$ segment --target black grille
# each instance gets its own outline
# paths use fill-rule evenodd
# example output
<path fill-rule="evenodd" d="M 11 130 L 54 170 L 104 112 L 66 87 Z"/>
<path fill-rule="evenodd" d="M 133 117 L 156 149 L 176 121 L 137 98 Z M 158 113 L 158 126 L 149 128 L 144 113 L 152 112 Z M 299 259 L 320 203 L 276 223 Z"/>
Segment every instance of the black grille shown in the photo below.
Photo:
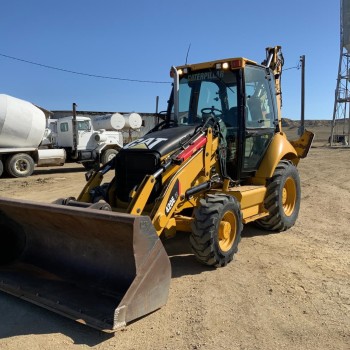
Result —
<path fill-rule="evenodd" d="M 145 175 L 150 175 L 156 172 L 159 168 L 160 161 L 158 153 L 151 152 L 143 150 L 132 150 L 124 149 L 126 150 L 121 150 L 116 158 L 116 178 L 117 196 L 121 201 L 127 202 L 130 200 L 129 195 L 131 190 L 136 186 L 140 185 Z M 158 195 L 161 189 L 161 179 L 159 177 L 148 202 L 153 202 Z"/>

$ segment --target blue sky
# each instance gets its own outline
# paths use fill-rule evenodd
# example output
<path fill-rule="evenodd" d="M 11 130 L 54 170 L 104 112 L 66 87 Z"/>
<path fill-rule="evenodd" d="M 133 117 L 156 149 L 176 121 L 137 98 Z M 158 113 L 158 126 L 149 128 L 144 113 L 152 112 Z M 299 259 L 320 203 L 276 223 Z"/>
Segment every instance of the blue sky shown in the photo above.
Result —
<path fill-rule="evenodd" d="M 0 56 L 0 92 L 30 101 L 50 110 L 70 109 L 73 102 L 78 103 L 78 109 L 87 110 L 154 112 L 156 96 L 160 96 L 160 110 L 165 109 L 170 90 L 169 70 L 171 66 L 184 64 L 188 47 L 191 43 L 188 62 L 193 63 L 221 58 L 242 56 L 261 62 L 265 56 L 265 46 L 282 45 L 286 68 L 297 66 L 300 55 L 306 55 L 306 90 L 305 119 L 332 119 L 340 47 L 339 30 L 339 0 L 322 0 L 316 1 L 294 0 L 264 1 L 252 0 L 248 2 L 231 0 L 176 0 L 119 1 L 113 0 L 56 0 L 2 0 L 0 15 L 0 53 L 18 58 L 64 69 L 91 74 L 141 80 L 164 81 L 169 84 L 152 84 L 93 78 L 39 67 Z M 282 79 L 283 103 L 282 116 L 293 119 L 300 119 L 300 90 L 301 70 L 291 69 L 284 72 Z"/>

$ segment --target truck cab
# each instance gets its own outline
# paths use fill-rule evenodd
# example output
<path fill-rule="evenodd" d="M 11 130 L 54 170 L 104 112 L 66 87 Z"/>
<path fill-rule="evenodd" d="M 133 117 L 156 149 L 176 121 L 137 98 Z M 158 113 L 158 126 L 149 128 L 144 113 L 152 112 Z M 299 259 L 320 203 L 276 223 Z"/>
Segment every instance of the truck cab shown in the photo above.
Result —
<path fill-rule="evenodd" d="M 86 117 L 79 116 L 77 118 L 78 146 L 78 150 L 93 149 L 96 144 L 92 137 L 94 131 L 91 124 L 90 118 Z M 67 148 L 72 148 L 74 151 L 73 136 L 74 131 L 73 126 L 73 117 L 67 117 L 57 120 L 57 137 L 56 141 L 58 147 Z"/>
<path fill-rule="evenodd" d="M 118 131 L 94 130 L 90 117 L 78 116 L 76 118 L 76 134 L 73 125 L 73 116 L 58 119 L 55 123 L 56 125 L 51 124 L 50 128 L 54 131 L 52 138 L 56 147 L 63 148 L 66 150 L 68 158 L 80 161 L 87 164 L 94 161 L 104 163 L 117 153 L 117 150 L 123 146 L 123 138 L 122 133 Z"/>

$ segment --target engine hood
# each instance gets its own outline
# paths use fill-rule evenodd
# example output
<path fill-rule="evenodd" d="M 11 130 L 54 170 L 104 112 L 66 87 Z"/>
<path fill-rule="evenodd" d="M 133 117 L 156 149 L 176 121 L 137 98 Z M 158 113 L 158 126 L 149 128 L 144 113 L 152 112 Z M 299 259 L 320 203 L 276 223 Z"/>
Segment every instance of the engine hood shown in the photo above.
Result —
<path fill-rule="evenodd" d="M 174 127 L 149 133 L 138 139 L 124 146 L 122 152 L 129 150 L 135 150 L 142 151 L 142 150 L 155 152 L 159 153 L 159 156 L 162 157 L 177 149 L 180 145 L 180 142 L 190 135 L 192 135 L 198 125 L 196 126 L 193 125 L 189 126 L 182 126 Z"/>

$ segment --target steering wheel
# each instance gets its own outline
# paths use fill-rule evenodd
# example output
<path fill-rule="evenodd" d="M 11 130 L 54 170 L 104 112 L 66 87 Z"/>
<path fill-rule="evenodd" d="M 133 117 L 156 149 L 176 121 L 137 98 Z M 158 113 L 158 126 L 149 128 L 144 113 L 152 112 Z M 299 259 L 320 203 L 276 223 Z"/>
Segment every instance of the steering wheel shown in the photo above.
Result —
<path fill-rule="evenodd" d="M 173 120 L 164 120 L 158 124 L 153 128 L 149 131 L 146 133 L 148 134 L 152 132 L 153 132 L 164 129 L 168 126 L 168 127 L 172 127 L 177 123 Z"/>
<path fill-rule="evenodd" d="M 223 114 L 224 113 L 220 110 L 216 108 L 212 107 L 205 107 L 207 108 L 202 108 L 201 111 L 202 115 L 204 113 L 206 114 L 211 113 L 215 116 L 217 115 L 213 112 L 215 111 L 221 113 L 219 114 Z"/>

